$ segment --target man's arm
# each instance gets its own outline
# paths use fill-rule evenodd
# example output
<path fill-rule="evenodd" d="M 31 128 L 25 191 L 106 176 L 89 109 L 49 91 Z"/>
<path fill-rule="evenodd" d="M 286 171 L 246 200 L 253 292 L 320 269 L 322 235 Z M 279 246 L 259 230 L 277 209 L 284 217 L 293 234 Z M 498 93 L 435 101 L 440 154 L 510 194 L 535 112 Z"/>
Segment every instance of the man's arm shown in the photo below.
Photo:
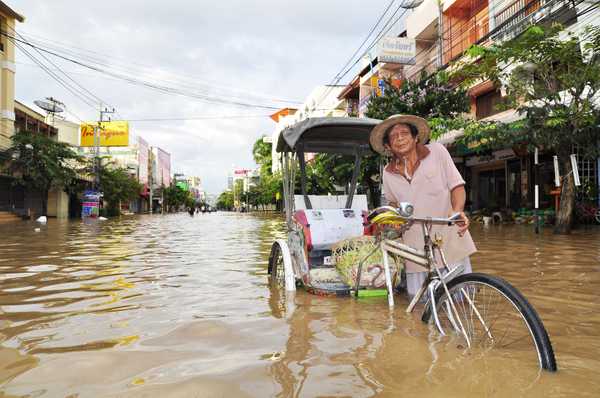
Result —
<path fill-rule="evenodd" d="M 457 223 L 459 236 L 463 236 L 468 229 L 470 224 L 468 219 L 464 213 L 464 207 L 466 199 L 466 191 L 463 185 L 459 185 L 452 189 L 451 194 L 451 204 L 453 212 L 457 212 L 461 213 L 462 221 Z"/>
<path fill-rule="evenodd" d="M 466 200 L 466 191 L 463 185 L 459 185 L 454 188 L 451 192 L 451 202 L 452 208 L 454 212 L 463 212 Z"/>

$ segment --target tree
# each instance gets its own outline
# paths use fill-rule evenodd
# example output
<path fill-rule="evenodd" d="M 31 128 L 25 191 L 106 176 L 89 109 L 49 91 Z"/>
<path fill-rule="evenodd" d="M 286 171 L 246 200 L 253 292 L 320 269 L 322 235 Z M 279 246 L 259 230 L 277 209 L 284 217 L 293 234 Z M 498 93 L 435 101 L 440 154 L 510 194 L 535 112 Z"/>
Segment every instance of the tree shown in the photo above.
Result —
<path fill-rule="evenodd" d="M 469 112 L 470 103 L 465 89 L 450 81 L 449 76 L 446 72 L 441 71 L 427 78 L 423 75 L 421 81 L 405 81 L 401 87 L 397 88 L 388 83 L 384 95 L 372 99 L 367 108 L 366 116 L 383 120 L 395 114 L 407 114 L 419 116 L 428 120 L 432 129 L 432 139 L 447 131 L 448 126 L 454 126 L 464 113 Z"/>
<path fill-rule="evenodd" d="M 243 198 L 244 192 L 244 184 L 243 180 L 239 179 L 234 182 L 233 187 L 233 197 L 234 201 L 233 202 L 234 208 L 242 209 L 242 204 L 245 200 L 244 196 Z"/>
<path fill-rule="evenodd" d="M 432 128 L 432 137 L 436 137 L 450 129 L 467 125 L 466 119 L 462 119 L 460 115 L 469 111 L 469 101 L 465 90 L 450 82 L 447 74 L 442 71 L 426 79 L 424 75 L 419 82 L 406 81 L 399 89 L 389 83 L 383 95 L 372 99 L 367 108 L 366 116 L 383 120 L 395 114 L 410 114 L 420 116 L 428 119 Z M 335 192 L 334 186 L 344 186 L 350 182 L 354 167 L 354 158 L 350 156 L 319 154 L 307 168 L 307 192 L 313 194 L 331 193 Z M 378 206 L 380 197 L 379 186 L 381 157 L 377 155 L 363 157 L 358 181 L 360 182 L 359 191 L 363 189 L 367 194 L 371 206 Z"/>
<path fill-rule="evenodd" d="M 126 202 L 138 198 L 141 190 L 141 186 L 135 177 L 132 176 L 126 169 L 119 167 L 114 167 L 113 163 L 105 164 L 100 163 L 99 172 L 99 178 L 100 188 L 103 194 L 104 201 L 106 208 L 107 216 L 116 216 L 120 214 L 120 206 L 122 202 Z"/>
<path fill-rule="evenodd" d="M 264 141 L 263 136 L 254 143 L 253 150 L 253 157 L 255 161 L 260 167 L 259 180 L 257 184 L 249 189 L 247 196 L 248 202 L 256 208 L 260 206 L 264 209 L 266 205 L 277 204 L 277 194 L 283 192 L 283 185 L 280 172 L 273 174 L 272 169 L 272 144 Z M 237 196 L 237 191 L 235 191 Z"/>
<path fill-rule="evenodd" d="M 216 204 L 217 208 L 223 210 L 227 210 L 229 211 L 233 209 L 234 205 L 233 196 L 233 192 L 231 191 L 223 191 L 219 196 Z"/>
<path fill-rule="evenodd" d="M 68 144 L 55 141 L 41 134 L 21 131 L 12 136 L 12 146 L 4 151 L 1 156 L 3 168 L 14 177 L 13 184 L 22 186 L 28 189 L 37 190 L 42 193 L 42 213 L 47 214 L 47 192 L 52 188 L 71 190 L 75 184 L 81 158 Z"/>
<path fill-rule="evenodd" d="M 163 188 L 164 202 L 168 211 L 177 210 L 182 206 L 193 207 L 194 203 L 194 200 L 190 192 L 174 184 L 171 185 L 171 186 Z"/>
<path fill-rule="evenodd" d="M 473 61 L 459 63 L 455 77 L 464 79 L 464 86 L 489 78 L 498 87 L 506 87 L 506 106 L 515 108 L 525 119 L 507 126 L 489 127 L 485 133 L 465 134 L 465 141 L 484 140 L 487 147 L 504 147 L 517 144 L 527 144 L 531 150 L 535 147 L 557 154 L 563 176 L 561 189 L 561 205 L 557 215 L 555 233 L 569 233 L 572 225 L 575 196 L 575 189 L 569 157 L 577 148 L 582 156 L 596 157 L 598 153 L 600 110 L 598 95 L 600 88 L 600 27 L 586 27 L 578 38 L 571 32 L 565 32 L 561 25 L 549 27 L 533 26 L 516 39 L 492 47 L 474 46 L 467 52 Z"/>
<path fill-rule="evenodd" d="M 272 174 L 272 144 L 270 143 L 264 142 L 263 137 L 261 137 L 254 143 L 252 152 L 254 160 L 260 167 L 260 174 Z"/>

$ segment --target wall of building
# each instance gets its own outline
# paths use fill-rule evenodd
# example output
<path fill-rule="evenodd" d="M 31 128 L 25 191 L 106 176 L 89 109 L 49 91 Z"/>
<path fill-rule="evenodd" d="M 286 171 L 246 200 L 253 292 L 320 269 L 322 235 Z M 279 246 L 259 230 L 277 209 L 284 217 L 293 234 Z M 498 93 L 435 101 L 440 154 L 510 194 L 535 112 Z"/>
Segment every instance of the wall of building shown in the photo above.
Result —
<path fill-rule="evenodd" d="M 11 144 L 11 138 L 14 133 L 14 122 L 15 118 L 14 111 L 14 80 L 16 69 L 14 44 L 4 36 L 0 36 L 0 40 L 3 49 L 0 53 L 0 149 L 7 149 Z M 0 14 L 0 29 L 5 32 L 11 32 L 15 27 L 15 20 L 6 15 Z"/>
<path fill-rule="evenodd" d="M 48 121 L 49 123 L 54 125 L 58 130 L 57 141 L 67 143 L 70 145 L 75 146 L 79 146 L 79 124 L 74 123 L 66 120 L 55 119 L 54 121 Z"/>
<path fill-rule="evenodd" d="M 68 194 L 61 190 L 53 189 L 48 192 L 47 207 L 47 216 L 52 217 L 63 218 L 68 218 L 69 214 L 69 198 Z"/>

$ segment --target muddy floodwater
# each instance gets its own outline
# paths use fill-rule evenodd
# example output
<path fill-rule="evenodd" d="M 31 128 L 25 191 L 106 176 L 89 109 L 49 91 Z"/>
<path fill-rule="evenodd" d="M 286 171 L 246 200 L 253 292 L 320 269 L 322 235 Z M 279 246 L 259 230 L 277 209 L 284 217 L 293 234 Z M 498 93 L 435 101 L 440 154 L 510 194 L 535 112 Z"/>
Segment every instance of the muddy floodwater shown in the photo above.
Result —
<path fill-rule="evenodd" d="M 34 223 L 0 224 L 0 396 L 55 397 L 313 397 L 430 396 L 568 397 L 600 397 L 600 229 L 578 229 L 570 237 L 554 236 L 549 230 L 536 237 L 531 226 L 472 227 L 479 253 L 472 258 L 473 269 L 504 277 L 520 289 L 540 313 L 554 345 L 559 371 L 551 374 L 520 362 L 491 363 L 467 351 L 449 348 L 431 326 L 421 323 L 419 314 L 405 314 L 406 299 L 398 295 L 396 308 L 390 312 L 385 298 L 352 299 L 316 297 L 301 291 L 287 298 L 268 286 L 267 260 L 273 239 L 285 237 L 283 221 L 280 217 L 221 213 L 191 216 L 187 214 L 138 216 L 96 223 L 51 220 L 36 233 Z"/>

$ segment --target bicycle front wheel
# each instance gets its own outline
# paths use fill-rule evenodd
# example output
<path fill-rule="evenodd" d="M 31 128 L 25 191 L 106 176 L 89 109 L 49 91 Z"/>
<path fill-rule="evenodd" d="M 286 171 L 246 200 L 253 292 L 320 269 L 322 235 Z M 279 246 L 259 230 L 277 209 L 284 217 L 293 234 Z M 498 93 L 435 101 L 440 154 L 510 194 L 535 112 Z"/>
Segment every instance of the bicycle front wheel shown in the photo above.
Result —
<path fill-rule="evenodd" d="M 438 288 L 435 295 L 437 314 L 443 334 L 457 336 L 461 340 L 461 345 L 487 353 L 492 350 L 501 356 L 521 358 L 528 361 L 537 361 L 542 369 L 556 371 L 557 367 L 552 345 L 543 324 L 536 311 L 520 292 L 506 281 L 494 276 L 478 273 L 469 273 L 457 277 L 447 283 L 451 301 L 442 285 Z M 422 318 L 427 322 L 434 317 L 432 313 L 429 309 Z"/>

